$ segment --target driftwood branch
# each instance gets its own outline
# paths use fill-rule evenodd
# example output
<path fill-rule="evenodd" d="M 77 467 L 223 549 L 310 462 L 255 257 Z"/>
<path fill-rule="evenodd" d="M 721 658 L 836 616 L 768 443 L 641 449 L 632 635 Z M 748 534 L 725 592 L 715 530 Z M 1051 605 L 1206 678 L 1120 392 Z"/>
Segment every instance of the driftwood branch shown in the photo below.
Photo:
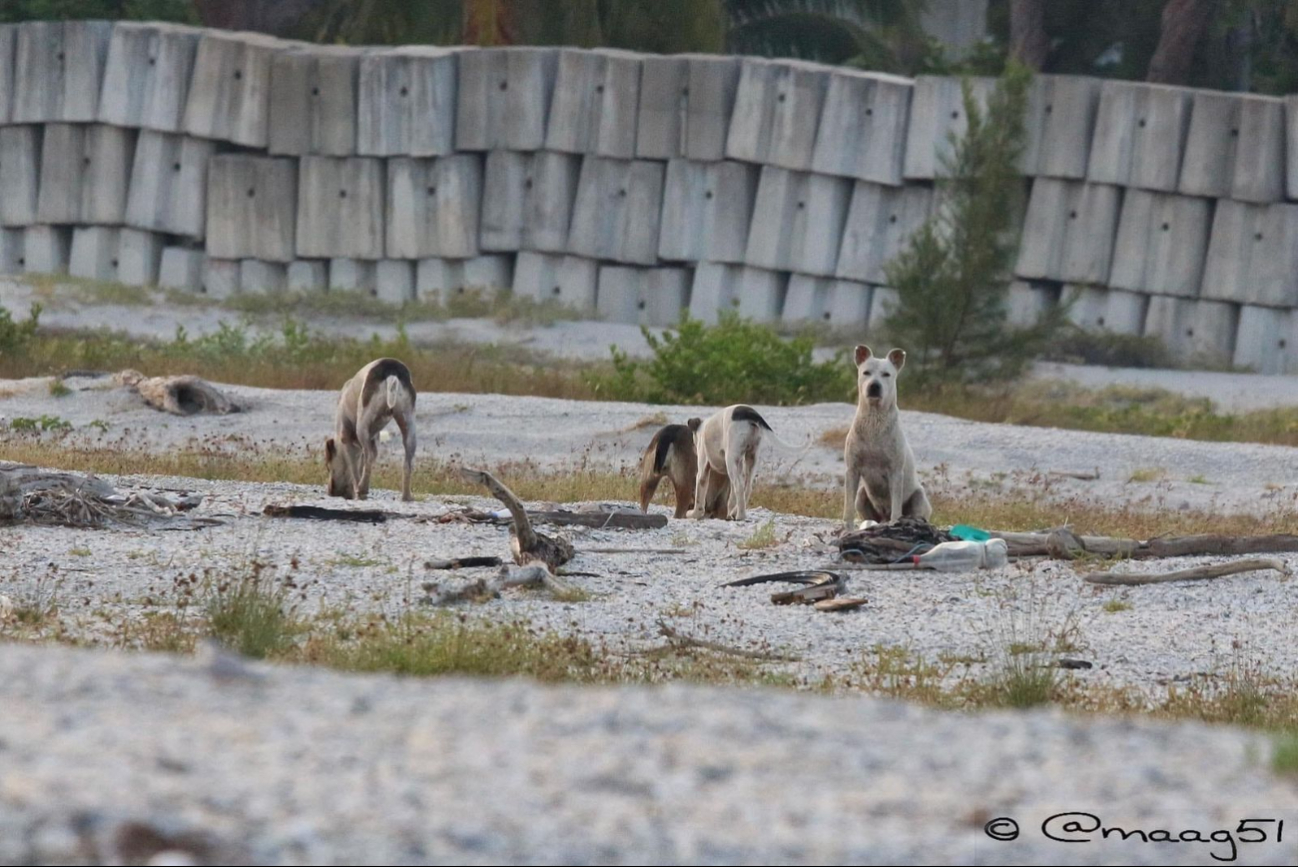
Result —
<path fill-rule="evenodd" d="M 454 570 L 463 568 L 486 567 L 498 567 L 504 564 L 501 558 L 492 556 L 470 556 L 468 557 L 426 561 L 423 567 L 427 570 Z"/>
<path fill-rule="evenodd" d="M 466 468 L 461 468 L 461 475 L 467 480 L 484 486 L 507 507 L 513 519 L 511 531 L 511 552 L 516 563 L 522 567 L 537 563 L 544 564 L 551 573 L 557 572 L 558 567 L 571 560 L 575 554 L 573 546 L 568 540 L 548 536 L 535 531 L 524 507 L 515 494 L 488 472 Z"/>
<path fill-rule="evenodd" d="M 408 517 L 397 513 L 368 509 L 341 509 L 301 505 L 283 505 L 269 504 L 263 510 L 263 514 L 269 517 L 337 521 L 375 524 L 385 522 L 390 518 L 399 518 Z"/>
<path fill-rule="evenodd" d="M 668 625 L 660 619 L 657 624 L 660 634 L 668 640 L 672 645 L 698 648 L 740 657 L 765 661 L 792 662 L 800 661 L 798 657 L 733 647 L 723 644 L 682 634 Z"/>
<path fill-rule="evenodd" d="M 1010 557 L 1053 557 L 1070 560 L 1079 553 L 1109 557 L 1121 557 L 1133 559 L 1154 559 L 1185 556 L 1244 556 L 1261 554 L 1298 552 L 1298 535 L 1234 536 L 1211 534 L 1142 540 L 1097 536 L 1077 536 L 1065 527 L 1046 533 L 992 532 L 993 536 L 1006 540 Z"/>
<path fill-rule="evenodd" d="M 196 376 L 188 375 L 146 378 L 136 370 L 125 370 L 115 375 L 115 381 L 136 391 L 149 406 L 171 414 L 185 416 L 200 414 L 227 414 L 241 411 L 240 407 L 208 382 Z"/>
<path fill-rule="evenodd" d="M 433 605 L 448 605 L 468 601 L 483 601 L 500 596 L 503 590 L 516 587 L 543 587 L 559 598 L 572 595 L 577 592 L 574 587 L 553 574 L 545 564 L 533 563 L 521 568 L 503 567 L 497 575 L 490 579 L 478 579 L 462 587 L 442 591 L 436 583 L 428 582 L 422 586 L 428 596 L 424 601 Z"/>
<path fill-rule="evenodd" d="M 1087 583 L 1110 586 L 1132 586 L 1181 581 L 1206 580 L 1253 571 L 1276 570 L 1288 576 L 1291 572 L 1284 562 L 1274 558 L 1254 558 L 1249 559 L 1158 574 L 1143 574 L 1100 572 L 1088 573 L 1082 577 Z"/>
<path fill-rule="evenodd" d="M 1067 478 L 1085 481 L 1092 481 L 1100 479 L 1101 475 L 1098 467 L 1091 471 L 1050 471 L 1047 475 L 1054 478 Z"/>

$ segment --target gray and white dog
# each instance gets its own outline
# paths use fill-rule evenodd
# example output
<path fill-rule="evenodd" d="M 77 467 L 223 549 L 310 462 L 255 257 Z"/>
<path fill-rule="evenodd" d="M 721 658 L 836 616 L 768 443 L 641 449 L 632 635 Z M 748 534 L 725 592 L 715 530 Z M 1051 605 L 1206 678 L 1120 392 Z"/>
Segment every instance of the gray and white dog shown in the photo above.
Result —
<path fill-rule="evenodd" d="M 368 495 L 371 475 L 377 456 L 379 433 L 394 419 L 401 432 L 404 449 L 402 500 L 413 500 L 410 486 L 414 455 L 416 450 L 415 413 L 416 394 L 407 365 L 395 359 L 381 358 L 367 364 L 343 386 L 337 409 L 335 435 L 325 441 L 325 458 L 329 473 L 328 494 L 349 499 L 365 499 Z"/>
<path fill-rule="evenodd" d="M 874 356 L 868 346 L 858 345 L 855 349 L 855 362 L 858 369 L 858 403 L 855 418 L 845 442 L 846 478 L 844 500 L 844 521 L 851 529 L 855 516 L 881 522 L 894 521 L 903 516 L 914 516 L 927 520 L 933 510 L 917 475 L 914 456 L 902 430 L 897 404 L 897 380 L 907 355 L 902 349 L 893 349 L 885 359 Z"/>

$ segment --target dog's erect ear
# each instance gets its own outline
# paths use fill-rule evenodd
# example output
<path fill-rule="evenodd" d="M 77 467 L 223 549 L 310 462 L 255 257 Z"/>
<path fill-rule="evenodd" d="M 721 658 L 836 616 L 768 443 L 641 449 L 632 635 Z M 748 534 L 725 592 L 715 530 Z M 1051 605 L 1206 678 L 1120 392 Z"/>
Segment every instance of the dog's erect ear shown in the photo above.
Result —
<path fill-rule="evenodd" d="M 903 349 L 895 348 L 888 353 L 888 359 L 899 372 L 905 365 L 906 353 Z"/>
<path fill-rule="evenodd" d="M 325 456 L 326 464 L 332 464 L 337 452 L 335 440 L 333 437 L 328 437 L 325 442 Z"/>
<path fill-rule="evenodd" d="M 702 424 L 702 418 L 692 418 L 687 421 L 687 425 L 691 431 L 696 432 L 698 431 Z"/>
<path fill-rule="evenodd" d="M 857 345 L 855 348 L 855 362 L 858 367 L 872 356 L 871 349 L 865 345 Z"/>

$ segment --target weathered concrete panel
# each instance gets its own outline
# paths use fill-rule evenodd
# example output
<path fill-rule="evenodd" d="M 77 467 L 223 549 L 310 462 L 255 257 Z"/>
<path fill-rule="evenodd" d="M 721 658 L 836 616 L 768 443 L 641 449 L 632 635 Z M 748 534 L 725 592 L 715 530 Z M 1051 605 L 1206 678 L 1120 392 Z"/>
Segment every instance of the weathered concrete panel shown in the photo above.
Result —
<path fill-rule="evenodd" d="M 741 71 L 727 139 L 726 156 L 731 159 L 800 170 L 810 170 L 815 149 L 816 132 L 830 79 L 831 67 L 792 60 L 772 61 L 760 58 L 744 57 L 741 61 Z"/>
<path fill-rule="evenodd" d="M 1190 119 L 1192 91 L 1188 89 L 1132 82 L 1106 81 L 1101 85 L 1101 94 L 1086 177 L 1092 182 L 1107 183 L 1171 192 L 1176 191 Z"/>
<path fill-rule="evenodd" d="M 1284 99 L 1241 94 L 1240 100 L 1237 138 L 1230 195 L 1234 199 L 1251 202 L 1266 203 L 1281 201 L 1285 196 L 1285 104 Z"/>
<path fill-rule="evenodd" d="M 434 159 L 396 158 L 388 161 L 387 229 L 386 246 L 388 258 L 415 259 L 433 256 L 466 258 L 478 255 L 478 227 L 482 196 L 482 158 L 476 154 L 462 154 Z"/>
<path fill-rule="evenodd" d="M 388 156 L 439 156 L 452 153 L 455 148 L 456 96 L 459 69 L 458 50 L 418 46 L 410 46 L 365 54 L 360 62 L 357 152 L 363 155 Z"/>
<path fill-rule="evenodd" d="M 597 309 L 601 317 L 609 321 L 664 327 L 677 324 L 688 300 L 691 273 L 689 268 L 638 268 L 623 266 L 603 266 L 599 268 L 597 303 Z"/>
<path fill-rule="evenodd" d="M 239 294 L 241 270 L 239 261 L 209 258 L 204 258 L 200 292 L 218 300 L 227 299 Z"/>
<path fill-rule="evenodd" d="M 377 296 L 376 277 L 377 279 L 376 262 L 352 258 L 331 258 L 329 265 L 329 291 L 355 292 L 372 296 Z"/>
<path fill-rule="evenodd" d="M 386 303 L 399 306 L 415 300 L 415 261 L 386 259 L 376 263 L 375 282 L 376 297 Z"/>
<path fill-rule="evenodd" d="M 635 156 L 642 55 L 614 49 L 596 50 L 563 49 L 559 54 L 554 95 L 550 108 L 546 139 L 547 150 L 577 154 L 589 153 L 629 160 Z"/>
<path fill-rule="evenodd" d="M 759 177 L 759 167 L 731 161 L 707 162 L 673 160 L 668 163 L 659 239 L 659 256 L 664 260 L 690 261 L 743 262 Z"/>
<path fill-rule="evenodd" d="M 950 138 L 962 136 L 967 128 L 967 118 L 964 104 L 961 79 L 947 77 L 921 76 L 915 79 L 907 137 L 903 176 L 908 179 L 932 179 L 943 173 L 943 162 L 950 152 Z M 987 99 L 994 87 L 994 80 L 986 78 L 970 78 L 973 99 L 981 106 L 985 106 Z"/>
<path fill-rule="evenodd" d="M 21 274 L 25 266 L 24 247 L 24 230 L 17 228 L 0 228 L 0 274 Z"/>
<path fill-rule="evenodd" d="M 98 113 L 99 122 L 166 132 L 177 132 L 181 129 L 197 47 L 202 34 L 199 28 L 152 22 L 117 21 L 114 25 L 108 49 Z"/>
<path fill-rule="evenodd" d="M 16 76 L 15 59 L 18 24 L 0 24 L 0 125 L 12 123 L 14 95 L 16 88 Z"/>
<path fill-rule="evenodd" d="M 472 292 L 491 298 L 508 288 L 514 279 L 511 256 L 485 255 L 466 260 L 437 258 L 422 259 L 416 265 L 416 295 L 420 301 L 445 304 L 452 296 Z M 590 293 L 592 310 L 595 287 L 596 263 L 574 257 L 574 261 L 587 263 L 590 267 Z"/>
<path fill-rule="evenodd" d="M 0 191 L 0 226 L 14 227 L 31 225 L 37 222 L 37 215 L 43 126 L 35 124 L 29 125 L 0 127 Z"/>
<path fill-rule="evenodd" d="M 688 97 L 688 60 L 682 56 L 664 56 L 650 55 L 643 58 L 637 128 L 636 156 L 640 158 L 671 159 L 682 156 L 685 107 Z"/>
<path fill-rule="evenodd" d="M 1213 204 L 1208 200 L 1130 189 L 1125 194 L 1109 284 L 1115 288 L 1189 298 L 1198 297 L 1207 252 Z"/>
<path fill-rule="evenodd" d="M 825 276 L 834 275 L 853 185 L 850 179 L 792 172 L 770 166 L 763 168 L 745 257 L 746 263 L 758 267 Z"/>
<path fill-rule="evenodd" d="M 158 284 L 162 287 L 197 292 L 203 291 L 203 278 L 205 267 L 206 255 L 203 250 L 174 246 L 168 246 L 163 251 L 158 280 Z"/>
<path fill-rule="evenodd" d="M 118 256 L 117 279 L 126 285 L 152 286 L 158 283 L 165 238 L 161 235 L 150 232 L 124 228 L 118 232 Z"/>
<path fill-rule="evenodd" d="M 818 129 L 812 167 L 815 171 L 896 186 L 902 185 L 907 145 L 907 132 L 914 84 L 911 80 L 894 76 L 836 69 L 830 78 Z"/>
<path fill-rule="evenodd" d="M 722 313 L 733 312 L 742 318 L 765 322 L 778 321 L 783 308 L 789 281 L 789 274 L 738 265 L 703 262 L 695 268 L 690 303 L 690 317 L 714 325 Z"/>
<path fill-rule="evenodd" d="M 547 48 L 490 48 L 458 52 L 458 94 L 455 127 L 457 150 L 483 151 L 497 149 L 535 151 L 544 147 L 546 122 L 549 113 L 558 59 L 558 50 Z"/>
<path fill-rule="evenodd" d="M 90 224 L 117 225 L 124 222 L 128 187 L 136 140 L 136 130 L 100 125 L 47 124 L 42 144 L 41 183 L 37 212 L 39 222 L 51 224 Z"/>
<path fill-rule="evenodd" d="M 1022 238 L 1016 274 L 1031 279 L 1050 279 L 1092 284 L 1103 284 L 1108 278 L 1121 200 L 1121 190 L 1114 186 L 1063 181 L 1050 178 L 1039 178 L 1034 181 Z"/>
<path fill-rule="evenodd" d="M 210 29 L 204 31 L 197 49 L 183 123 L 183 130 L 193 136 L 223 140 L 251 147 L 263 148 L 267 147 L 270 98 L 270 69 L 274 55 L 295 45 L 272 37 L 253 33 L 235 33 Z"/>
<path fill-rule="evenodd" d="M 1061 292 L 1057 284 L 1022 281 L 1014 281 L 1010 286 L 1006 300 L 1007 320 L 1010 325 L 1018 327 L 1031 327 L 1035 325 L 1058 304 Z"/>
<path fill-rule="evenodd" d="M 305 294 L 310 294 L 327 291 L 328 285 L 328 262 L 321 260 L 296 260 L 287 266 L 286 283 L 288 291 Z"/>
<path fill-rule="evenodd" d="M 519 254 L 514 268 L 512 290 L 516 297 L 529 298 L 539 303 L 551 301 L 579 311 L 590 313 L 596 312 L 599 267 L 597 262 L 579 257 L 530 252 L 524 251 Z"/>
<path fill-rule="evenodd" d="M 713 55 L 687 55 L 688 62 L 687 83 L 688 90 L 683 125 L 683 156 L 697 160 L 719 160 L 724 158 L 730 120 L 734 105 L 740 70 L 738 58 Z"/>
<path fill-rule="evenodd" d="M 384 257 L 384 161 L 376 158 L 346 158 L 307 156 L 301 158 L 299 166 L 297 230 L 297 255 L 304 258 L 379 259 Z"/>
<path fill-rule="evenodd" d="M 897 308 L 899 301 L 899 294 L 896 290 L 881 286 L 874 286 L 872 290 L 869 316 L 867 324 L 867 333 L 873 335 L 885 333 L 887 327 L 887 322 Z"/>
<path fill-rule="evenodd" d="M 1159 338 L 1176 358 L 1185 362 L 1229 364 L 1233 357 L 1240 307 L 1230 303 L 1159 296 L 1151 297 L 1145 324 L 1144 335 Z"/>
<path fill-rule="evenodd" d="M 112 27 L 111 21 L 29 21 L 19 26 L 15 35 L 14 56 L 14 88 L 12 118 L 14 123 L 71 122 L 92 122 L 96 120 L 104 69 Z"/>
<path fill-rule="evenodd" d="M 244 259 L 239 262 L 239 291 L 243 294 L 267 295 L 284 293 L 287 285 L 286 264 L 253 259 Z"/>
<path fill-rule="evenodd" d="M 840 331 L 863 332 L 868 324 L 872 288 L 867 284 L 830 278 L 795 274 L 790 276 L 781 318 L 787 324 L 819 324 Z"/>
<path fill-rule="evenodd" d="M 298 201 L 298 176 L 296 160 L 232 154 L 214 156 L 209 160 L 206 223 L 207 253 L 216 260 L 252 258 L 276 262 L 289 262 L 295 258 L 294 242 Z"/>
<path fill-rule="evenodd" d="M 268 127 L 268 149 L 271 154 L 350 156 L 357 153 L 358 80 L 361 60 L 366 50 L 340 46 L 313 46 L 309 49 L 294 49 L 276 53 L 271 61 Z M 428 115 L 428 125 L 432 126 L 436 116 Z"/>
<path fill-rule="evenodd" d="M 1230 198 L 1261 203 L 1275 201 L 1282 197 L 1284 189 L 1283 101 L 1276 98 L 1195 90 L 1188 139 L 1180 175 L 1179 190 L 1186 194 Z"/>
<path fill-rule="evenodd" d="M 1283 310 L 1245 304 L 1240 311 L 1233 361 L 1235 366 L 1250 369 L 1259 374 L 1284 374 L 1298 371 L 1298 356 L 1295 351 L 1298 346 L 1298 323 L 1292 310 Z"/>
<path fill-rule="evenodd" d="M 566 246 L 582 160 L 574 155 L 545 152 L 526 154 L 509 151 L 493 151 L 487 155 L 479 241 L 484 251 L 516 251 L 522 249 L 547 252 L 564 252 Z"/>
<path fill-rule="evenodd" d="M 71 276 L 100 281 L 116 281 L 118 261 L 118 230 L 113 228 L 93 226 L 73 228 L 68 271 Z"/>
<path fill-rule="evenodd" d="M 593 258 L 636 264 L 654 264 L 657 260 L 659 224 L 665 167 L 660 163 L 640 160 L 628 161 L 588 156 L 583 161 L 568 239 L 568 252 Z"/>
<path fill-rule="evenodd" d="M 1272 306 L 1298 306 L 1298 205 L 1280 204 L 1261 206 L 1223 200 L 1217 203 L 1205 269 L 1201 296 L 1206 298 Z"/>
<path fill-rule="evenodd" d="M 72 231 L 71 227 L 39 225 L 27 227 L 24 231 L 23 248 L 23 272 L 28 273 L 67 273 L 69 264 Z"/>
<path fill-rule="evenodd" d="M 884 267 L 905 248 L 913 233 L 921 227 L 931 214 L 933 195 L 929 188 L 915 185 L 897 188 L 861 181 L 856 183 L 843 232 L 836 272 L 838 277 L 878 284 L 886 282 Z"/>
<path fill-rule="evenodd" d="M 1028 140 L 1024 151 L 1023 170 L 1025 174 L 1070 179 L 1086 178 L 1091 143 L 1100 97 L 1100 81 L 1089 76 L 1039 75 L 1034 78 L 1030 91 L 1025 123 Z"/>
<path fill-rule="evenodd" d="M 216 142 L 177 135 L 145 131 L 140 134 L 130 175 L 130 185 L 125 218 L 126 224 L 137 228 L 201 239 L 205 231 L 207 172 L 208 161 L 216 152 Z"/>
<path fill-rule="evenodd" d="M 1064 303 L 1070 303 L 1068 315 L 1072 322 L 1083 329 L 1103 331 L 1120 334 L 1139 335 L 1143 333 L 1145 319 L 1149 304 L 1149 296 L 1143 294 L 1085 286 L 1067 286 L 1064 290 Z"/>

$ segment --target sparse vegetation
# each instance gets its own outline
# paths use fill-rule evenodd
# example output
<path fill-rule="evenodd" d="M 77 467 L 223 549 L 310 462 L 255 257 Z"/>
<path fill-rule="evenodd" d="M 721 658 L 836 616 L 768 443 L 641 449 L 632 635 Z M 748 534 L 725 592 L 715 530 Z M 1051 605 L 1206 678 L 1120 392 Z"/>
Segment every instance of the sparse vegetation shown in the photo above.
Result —
<path fill-rule="evenodd" d="M 65 397 L 71 394 L 72 392 L 61 379 L 55 378 L 50 381 L 48 388 L 49 394 L 54 397 Z"/>
<path fill-rule="evenodd" d="M 1139 468 L 1132 472 L 1128 480 L 1131 483 L 1149 483 L 1164 480 L 1167 476 L 1167 472 L 1161 468 L 1151 467 L 1153 468 Z"/>
<path fill-rule="evenodd" d="M 1132 610 L 1133 606 L 1131 602 L 1125 599 L 1117 598 L 1113 598 L 1106 601 L 1102 607 L 1105 612 L 1110 613 L 1117 613 Z"/>
<path fill-rule="evenodd" d="M 748 538 L 737 543 L 737 547 L 747 550 L 757 550 L 775 547 L 779 541 L 776 535 L 774 519 L 770 519 L 756 528 Z"/>
<path fill-rule="evenodd" d="M 71 423 L 59 417 L 45 414 L 37 418 L 27 417 L 16 417 L 10 420 L 9 426 L 12 431 L 21 433 L 48 432 L 53 431 L 57 432 L 71 430 Z"/>
<path fill-rule="evenodd" d="M 275 581 L 262 564 L 253 561 L 243 573 L 232 576 L 209 576 L 205 592 L 204 611 L 211 634 L 241 654 L 258 659 L 276 656 L 291 646 L 294 636 L 302 628 L 291 610 L 288 588 Z"/>

